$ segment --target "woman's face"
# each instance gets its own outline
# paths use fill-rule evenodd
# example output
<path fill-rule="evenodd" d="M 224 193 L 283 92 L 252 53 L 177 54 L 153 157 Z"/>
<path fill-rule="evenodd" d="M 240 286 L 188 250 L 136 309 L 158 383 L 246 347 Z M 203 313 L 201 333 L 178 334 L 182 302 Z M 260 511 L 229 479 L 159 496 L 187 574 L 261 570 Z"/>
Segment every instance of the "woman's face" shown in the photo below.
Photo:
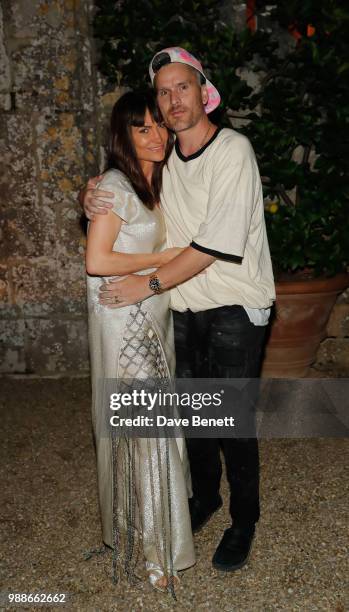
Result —
<path fill-rule="evenodd" d="M 168 131 L 164 124 L 158 124 L 154 122 L 148 110 L 147 109 L 144 120 L 144 125 L 139 127 L 131 126 L 132 137 L 137 157 L 140 162 L 161 162 L 165 156 L 166 146 L 168 139 Z"/>

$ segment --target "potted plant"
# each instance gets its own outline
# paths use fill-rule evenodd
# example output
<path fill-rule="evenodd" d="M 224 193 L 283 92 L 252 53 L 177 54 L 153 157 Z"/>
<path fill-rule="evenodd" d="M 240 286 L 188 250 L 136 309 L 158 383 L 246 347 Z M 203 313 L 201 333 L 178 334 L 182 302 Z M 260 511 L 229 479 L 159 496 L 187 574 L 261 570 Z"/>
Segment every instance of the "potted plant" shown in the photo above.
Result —
<path fill-rule="evenodd" d="M 199 3 L 192 0 L 178 0 L 175 9 L 169 0 L 135 5 L 131 0 L 121 0 L 116 3 L 98 0 L 95 21 L 95 33 L 100 42 L 100 68 L 110 83 L 133 88 L 144 83 L 148 63 L 155 52 L 164 47 L 175 44 L 185 47 L 201 58 L 207 72 L 212 77 L 222 96 L 221 117 L 215 119 L 228 122 L 248 136 L 256 152 L 264 186 L 268 234 L 277 286 L 276 313 L 266 351 L 264 374 L 278 376 L 303 376 L 314 359 L 336 297 L 349 283 L 346 273 L 349 257 L 347 158 L 348 150 L 348 122 L 349 56 L 346 29 L 349 18 L 349 10 L 341 0 L 291 0 L 273 5 L 256 0 L 257 9 L 267 11 L 273 24 L 272 31 L 250 33 L 248 28 L 238 32 L 221 20 L 220 1 L 208 0 Z M 257 89 L 254 75 L 258 75 Z"/>
<path fill-rule="evenodd" d="M 265 356 L 263 374 L 271 376 L 304 376 L 315 357 L 321 340 L 325 337 L 327 321 L 338 294 L 349 285 L 349 278 L 346 272 L 349 261 L 348 151 L 349 145 L 348 120 L 349 67 L 346 28 L 349 18 L 349 10 L 337 2 L 326 0 L 320 3 L 296 1 L 276 5 L 271 14 L 278 24 L 296 34 L 294 43 L 285 47 L 282 37 L 277 40 L 271 56 L 267 49 L 266 67 L 259 89 L 249 100 L 250 106 L 260 110 L 249 117 L 253 120 L 244 130 L 252 141 L 258 154 L 266 198 L 266 221 L 276 281 L 276 311 Z M 266 51 L 259 48 L 259 61 L 263 61 Z"/>

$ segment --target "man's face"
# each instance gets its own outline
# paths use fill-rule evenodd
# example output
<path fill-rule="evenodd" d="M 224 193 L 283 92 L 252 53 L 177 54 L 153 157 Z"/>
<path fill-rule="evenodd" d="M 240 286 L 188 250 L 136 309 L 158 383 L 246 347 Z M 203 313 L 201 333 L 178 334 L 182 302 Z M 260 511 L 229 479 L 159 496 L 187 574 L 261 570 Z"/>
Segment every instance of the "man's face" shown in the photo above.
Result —
<path fill-rule="evenodd" d="M 204 105 L 208 99 L 207 88 L 199 84 L 195 71 L 188 66 L 180 63 L 173 63 L 162 67 L 157 74 L 154 82 L 157 94 L 157 101 L 165 122 L 168 127 L 177 133 L 194 127 L 206 115 Z"/>

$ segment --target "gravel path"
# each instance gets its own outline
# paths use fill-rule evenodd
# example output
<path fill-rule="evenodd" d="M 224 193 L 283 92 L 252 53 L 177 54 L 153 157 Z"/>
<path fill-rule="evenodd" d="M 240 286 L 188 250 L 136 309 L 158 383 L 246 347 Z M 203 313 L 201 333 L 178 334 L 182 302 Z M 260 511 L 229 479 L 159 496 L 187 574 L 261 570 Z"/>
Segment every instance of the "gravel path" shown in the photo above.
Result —
<path fill-rule="evenodd" d="M 224 528 L 228 526 L 227 487 L 223 485 L 224 506 L 196 537 L 197 565 L 182 575 L 177 604 L 170 596 L 155 592 L 143 581 L 132 587 L 126 584 L 114 586 L 111 581 L 111 554 L 95 555 L 88 561 L 83 554 L 102 545 L 97 500 L 95 460 L 90 421 L 90 388 L 87 379 L 18 380 L 1 379 L 2 437 L 1 453 L 2 479 L 2 499 L 0 515 L 2 531 L 1 566 L 1 590 L 12 592 L 70 592 L 67 609 L 86 611 L 203 611 L 216 612 L 322 611 L 345 612 L 349 603 L 344 581 L 348 575 L 346 471 L 348 463 L 348 439 L 273 440 L 261 442 L 261 481 L 262 515 L 249 564 L 240 571 L 225 574 L 214 570 L 211 565 L 211 558 Z M 16 609 L 44 609 L 16 604 Z M 1 610 L 15 609 L 5 605 Z M 58 605 L 48 609 L 60 610 Z"/>

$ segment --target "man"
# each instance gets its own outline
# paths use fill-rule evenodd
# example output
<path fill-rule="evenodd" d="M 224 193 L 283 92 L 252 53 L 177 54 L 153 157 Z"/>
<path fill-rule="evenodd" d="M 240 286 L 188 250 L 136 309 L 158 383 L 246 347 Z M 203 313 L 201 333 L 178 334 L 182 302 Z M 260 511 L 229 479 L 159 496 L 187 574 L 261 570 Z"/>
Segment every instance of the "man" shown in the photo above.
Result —
<path fill-rule="evenodd" d="M 143 300 L 149 296 L 172 288 L 171 303 L 174 313 L 177 368 L 177 377 L 247 378 L 258 377 L 265 329 L 274 295 L 273 277 L 264 219 L 262 188 L 254 153 L 247 139 L 230 128 L 218 129 L 206 115 L 219 105 L 220 98 L 217 90 L 205 76 L 201 64 L 185 50 L 176 47 L 157 52 L 150 65 L 150 76 L 157 93 L 157 100 L 167 126 L 176 133 L 175 148 L 164 171 L 161 202 L 167 225 L 169 246 L 187 247 L 176 258 L 150 275 L 131 275 L 122 281 L 102 287 L 100 302 L 111 307 L 120 307 Z M 194 494 L 190 504 L 193 531 L 199 530 L 222 504 L 219 489 L 221 474 L 220 448 L 224 455 L 231 495 L 230 504 L 232 526 L 226 530 L 213 558 L 214 567 L 226 572 L 241 568 L 247 561 L 259 515 L 259 465 L 257 440 L 253 438 L 187 439 Z M 103 207 L 106 194 L 90 188 L 85 195 L 85 211 L 90 218 Z"/>

